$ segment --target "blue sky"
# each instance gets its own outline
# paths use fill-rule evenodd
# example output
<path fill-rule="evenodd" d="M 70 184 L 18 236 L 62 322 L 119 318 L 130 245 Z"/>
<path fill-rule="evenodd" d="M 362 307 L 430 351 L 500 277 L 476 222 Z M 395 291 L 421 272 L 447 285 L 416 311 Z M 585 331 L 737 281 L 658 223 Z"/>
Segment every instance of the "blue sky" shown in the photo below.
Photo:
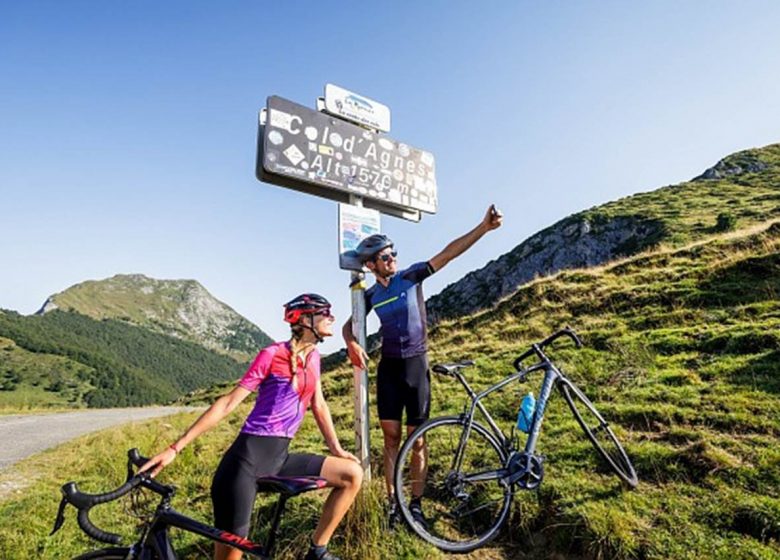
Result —
<path fill-rule="evenodd" d="M 780 2 L 502 2 L 336 3 L 306 2 L 118 2 L 114 1 L 0 2 L 0 307 L 32 314 L 48 296 L 80 281 L 139 272 L 158 278 L 192 278 L 277 338 L 287 336 L 280 305 L 300 291 L 318 291 L 333 300 L 340 324 L 349 310 L 348 273 L 337 269 L 336 203 L 257 182 L 254 175 L 257 112 L 273 93 L 310 107 L 329 81 L 391 106 L 394 138 L 431 151 L 436 157 L 440 212 L 415 224 L 386 216 L 382 228 L 396 240 L 402 265 L 428 258 L 476 224 L 491 201 L 504 211 L 506 224 L 425 283 L 429 296 L 566 215 L 613 199 L 689 179 L 730 152 L 780 141 Z M 327 343 L 325 350 L 337 349 L 341 340 Z"/>

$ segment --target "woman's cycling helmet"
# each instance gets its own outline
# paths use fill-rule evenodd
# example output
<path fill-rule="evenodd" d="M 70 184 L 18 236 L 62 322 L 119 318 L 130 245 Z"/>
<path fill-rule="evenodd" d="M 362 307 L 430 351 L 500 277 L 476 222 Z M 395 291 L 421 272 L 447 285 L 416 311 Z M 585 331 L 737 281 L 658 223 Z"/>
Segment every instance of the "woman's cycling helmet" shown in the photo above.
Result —
<path fill-rule="evenodd" d="M 363 263 L 370 260 L 379 252 L 388 247 L 392 247 L 394 244 L 392 240 L 387 236 L 383 234 L 374 234 L 362 240 L 355 250 L 357 256 L 361 263 Z"/>
<path fill-rule="evenodd" d="M 300 295 L 288 302 L 284 306 L 284 320 L 289 323 L 293 324 L 297 324 L 302 316 L 307 314 L 311 315 L 331 308 L 330 302 L 322 296 L 314 293 L 306 293 Z"/>

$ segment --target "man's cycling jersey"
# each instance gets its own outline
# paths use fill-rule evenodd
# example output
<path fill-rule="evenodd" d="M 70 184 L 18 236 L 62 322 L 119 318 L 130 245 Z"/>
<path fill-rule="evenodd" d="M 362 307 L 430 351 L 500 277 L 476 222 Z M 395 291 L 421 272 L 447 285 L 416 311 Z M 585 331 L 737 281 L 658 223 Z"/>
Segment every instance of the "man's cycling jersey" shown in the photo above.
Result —
<path fill-rule="evenodd" d="M 378 282 L 365 291 L 366 313 L 373 309 L 379 317 L 382 329 L 382 357 L 405 358 L 421 355 L 427 351 L 427 340 L 425 304 L 421 282 L 435 272 L 428 262 L 419 262 L 394 275 L 386 288 Z"/>
<path fill-rule="evenodd" d="M 306 357 L 306 364 L 299 356 L 294 384 L 290 361 L 291 351 L 289 342 L 280 342 L 272 344 L 261 351 L 239 382 L 239 386 L 251 391 L 258 391 L 255 405 L 245 422 L 241 432 L 260 436 L 276 436 L 292 438 L 297 431 L 314 394 L 320 375 L 320 355 L 315 348 Z"/>

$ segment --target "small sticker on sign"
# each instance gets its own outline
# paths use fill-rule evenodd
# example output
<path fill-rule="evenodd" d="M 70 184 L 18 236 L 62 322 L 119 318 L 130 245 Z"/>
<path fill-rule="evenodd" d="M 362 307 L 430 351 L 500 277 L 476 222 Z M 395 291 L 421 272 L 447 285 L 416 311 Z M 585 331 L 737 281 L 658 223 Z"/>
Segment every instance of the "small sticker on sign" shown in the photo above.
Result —
<path fill-rule="evenodd" d="M 271 109 L 269 121 L 271 126 L 284 129 L 285 130 L 290 130 L 290 126 L 293 119 L 293 115 L 276 109 Z"/>
<path fill-rule="evenodd" d="M 305 129 L 304 133 L 308 140 L 312 141 L 316 140 L 318 133 L 317 129 L 315 127 L 311 126 L 307 126 Z"/>
<path fill-rule="evenodd" d="M 292 164 L 297 166 L 304 157 L 302 153 L 295 144 L 291 144 L 283 153 Z"/>
<path fill-rule="evenodd" d="M 279 131 L 273 130 L 268 134 L 268 138 L 271 143 L 275 145 L 279 145 L 283 143 L 283 136 Z"/>
<path fill-rule="evenodd" d="M 341 147 L 343 140 L 340 134 L 335 132 L 330 134 L 329 140 L 332 145 L 337 148 Z"/>
<path fill-rule="evenodd" d="M 319 145 L 318 148 L 318 152 L 321 154 L 331 156 L 334 154 L 334 150 L 332 147 L 325 145 Z"/>
<path fill-rule="evenodd" d="M 394 145 L 392 142 L 385 138 L 380 138 L 378 141 L 379 145 L 383 148 L 387 150 L 392 150 L 394 149 Z"/>

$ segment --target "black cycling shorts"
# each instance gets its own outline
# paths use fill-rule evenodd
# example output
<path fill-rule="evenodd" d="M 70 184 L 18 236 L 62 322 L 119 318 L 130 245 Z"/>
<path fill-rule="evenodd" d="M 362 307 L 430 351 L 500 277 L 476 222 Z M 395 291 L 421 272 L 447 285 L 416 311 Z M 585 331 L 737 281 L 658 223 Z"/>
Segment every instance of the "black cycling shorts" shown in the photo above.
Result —
<path fill-rule="evenodd" d="M 214 510 L 215 527 L 244 537 L 248 535 L 252 511 L 256 495 L 256 479 L 265 476 L 282 476 L 286 477 L 303 476 L 320 476 L 325 456 L 308 453 L 288 453 L 290 438 L 252 435 L 241 432 L 222 459 L 212 480 L 211 493 Z"/>
<path fill-rule="evenodd" d="M 411 426 L 418 426 L 428 419 L 430 411 L 430 375 L 428 369 L 428 362 L 426 353 L 412 358 L 396 358 L 382 357 L 378 365 L 377 380 L 377 401 L 378 413 L 380 420 L 392 420 L 401 421 L 404 408 L 406 411 L 406 425 Z"/>

